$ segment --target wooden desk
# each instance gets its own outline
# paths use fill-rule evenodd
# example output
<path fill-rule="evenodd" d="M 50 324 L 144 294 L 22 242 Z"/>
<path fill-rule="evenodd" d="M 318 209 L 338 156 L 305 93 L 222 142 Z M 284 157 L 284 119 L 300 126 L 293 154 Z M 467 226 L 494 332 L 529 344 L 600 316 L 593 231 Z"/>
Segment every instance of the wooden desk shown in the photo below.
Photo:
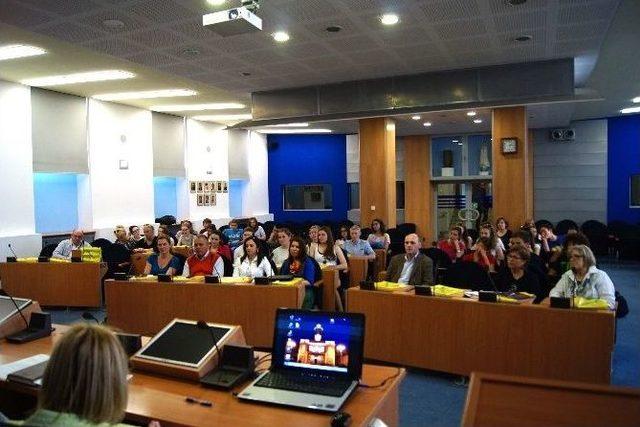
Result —
<path fill-rule="evenodd" d="M 107 270 L 99 263 L 37 263 L 17 262 L 15 263 L 0 263 L 0 279 L 5 290 L 13 296 L 37 300 L 42 306 L 97 307 L 101 306 L 101 279 Z"/>
<path fill-rule="evenodd" d="M 301 426 L 307 427 L 320 426 L 325 427 L 329 425 L 331 414 L 326 414 L 314 412 L 240 402 L 231 393 L 204 388 L 196 383 L 138 372 L 134 372 L 129 387 L 129 401 L 126 413 L 126 421 L 146 424 L 151 420 L 158 420 L 163 427 L 174 426 Z M 371 389 L 358 388 L 342 409 L 352 415 L 352 426 L 366 426 L 375 417 L 380 418 L 390 426 L 398 426 L 398 387 L 405 375 L 404 369 L 369 365 L 363 367 L 363 381 L 367 384 L 379 384 L 387 378 L 398 375 L 381 388 Z M 41 353 L 49 354 L 53 344 L 68 327 L 56 324 L 56 331 L 50 337 L 22 345 L 13 345 L 5 342 L 1 343 L 3 351 L 0 355 L 0 364 Z M 18 394 L 24 400 L 33 399 L 36 390 L 0 381 L 0 389 L 14 396 Z M 185 403 L 185 395 L 212 401 L 214 405 L 210 408 Z M 6 401 L 7 396 L 4 392 L 0 397 L 0 411 L 11 409 L 10 403 Z M 242 390 L 243 385 L 234 390 Z"/>
<path fill-rule="evenodd" d="M 338 270 L 332 267 L 324 267 L 322 270 L 322 310 L 327 311 L 336 311 L 336 291 L 340 284 L 339 274 Z"/>
<path fill-rule="evenodd" d="M 349 287 L 359 286 L 359 282 L 366 280 L 370 261 L 367 257 L 363 256 L 348 256 L 349 272 Z"/>
<path fill-rule="evenodd" d="M 615 317 L 613 312 L 554 309 L 540 305 L 496 303 L 485 303 L 463 298 L 424 297 L 408 292 L 392 293 L 369 291 L 352 288 L 347 291 L 347 311 L 365 313 L 367 325 L 365 352 L 366 358 L 469 376 L 472 371 L 609 384 L 610 380 L 612 351 L 614 346 Z"/>
<path fill-rule="evenodd" d="M 189 282 L 171 283 L 119 281 L 107 280 L 105 284 L 106 313 L 109 325 L 127 332 L 145 335 L 154 335 L 175 318 L 180 318 L 241 325 L 248 344 L 256 347 L 267 348 L 272 347 L 275 312 L 278 307 L 301 308 L 304 297 L 304 286 L 262 286 L 247 284 L 209 284 Z"/>
<path fill-rule="evenodd" d="M 373 278 L 377 278 L 379 273 L 386 270 L 387 260 L 387 251 L 384 249 L 374 249 L 376 256 L 373 265 Z"/>
<path fill-rule="evenodd" d="M 592 427 L 640 426 L 640 389 L 617 387 L 579 383 L 525 378 L 474 372 L 471 377 L 463 416 L 462 425 L 466 427 L 477 426 L 497 427 L 506 426 L 531 427 L 540 425 L 549 426 L 555 425 L 560 426 Z"/>

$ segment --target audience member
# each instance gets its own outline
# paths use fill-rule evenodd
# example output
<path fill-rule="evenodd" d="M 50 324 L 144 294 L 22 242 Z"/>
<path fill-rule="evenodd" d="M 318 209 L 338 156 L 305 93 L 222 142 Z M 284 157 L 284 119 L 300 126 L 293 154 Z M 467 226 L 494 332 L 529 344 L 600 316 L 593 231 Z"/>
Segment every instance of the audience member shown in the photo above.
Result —
<path fill-rule="evenodd" d="M 547 263 L 551 258 L 554 253 L 561 251 L 564 240 L 564 236 L 559 236 L 555 235 L 553 230 L 550 225 L 542 225 L 540 228 L 540 235 L 539 237 L 541 241 L 541 255 Z"/>
<path fill-rule="evenodd" d="M 527 267 L 531 254 L 530 248 L 527 248 L 523 245 L 513 245 L 508 249 L 506 257 L 506 267 L 501 269 L 498 274 L 496 280 L 496 285 L 500 291 L 509 292 L 524 292 L 536 295 L 536 303 L 546 296 L 535 272 Z"/>
<path fill-rule="evenodd" d="M 210 218 L 205 218 L 203 221 L 203 228 L 201 229 L 199 234 L 203 234 L 207 236 L 208 237 L 210 237 L 211 233 L 212 232 L 216 230 L 216 226 L 215 226 Z"/>
<path fill-rule="evenodd" d="M 222 234 L 219 230 L 215 230 L 210 233 L 209 239 L 210 245 L 210 251 L 214 254 L 218 254 L 224 256 L 228 261 L 232 262 L 232 255 L 230 247 L 224 242 Z"/>
<path fill-rule="evenodd" d="M 460 229 L 460 238 L 458 239 L 464 243 L 466 248 L 470 248 L 472 247 L 474 243 L 472 238 L 469 234 L 464 224 L 464 222 L 457 222 L 456 227 Z"/>
<path fill-rule="evenodd" d="M 475 249 L 471 252 L 463 256 L 462 260 L 474 262 L 478 264 L 486 270 L 490 272 L 495 272 L 496 259 L 491 253 L 491 240 L 487 237 L 480 237 L 474 246 Z"/>
<path fill-rule="evenodd" d="M 128 400 L 128 359 L 118 340 L 113 333 L 103 326 L 86 323 L 76 323 L 63 334 L 55 344 L 43 376 L 41 389 L 38 394 L 38 407 L 35 413 L 23 422 L 17 422 L 12 425 L 39 426 L 113 426 L 123 420 Z M 150 426 L 158 426 L 157 422 L 152 422 Z"/>
<path fill-rule="evenodd" d="M 596 268 L 596 260 L 590 248 L 585 245 L 575 245 L 568 251 L 569 257 L 570 269 L 564 273 L 554 288 L 550 291 L 550 296 L 555 297 L 571 297 L 578 296 L 591 299 L 602 299 L 607 302 L 609 309 L 614 309 L 616 304 L 614 286 L 607 273 Z"/>
<path fill-rule="evenodd" d="M 128 237 L 131 243 L 130 246 L 132 248 L 136 247 L 137 243 L 144 237 L 142 237 L 140 228 L 136 225 L 133 225 L 129 227 L 129 237 Z"/>
<path fill-rule="evenodd" d="M 387 269 L 386 280 L 392 282 L 412 285 L 415 286 L 428 286 L 433 284 L 433 267 L 432 260 L 427 256 L 419 252 L 421 244 L 420 240 L 417 234 L 412 233 L 406 236 L 404 240 L 404 245 L 405 253 L 393 256 Z"/>
<path fill-rule="evenodd" d="M 143 238 L 139 241 L 135 250 L 137 252 L 145 251 L 148 250 L 152 250 L 156 251 L 156 244 L 157 238 L 155 235 L 155 230 L 153 225 L 149 224 L 145 224 L 143 227 Z"/>
<path fill-rule="evenodd" d="M 391 242 L 389 234 L 386 233 L 386 227 L 384 223 L 381 219 L 375 218 L 371 223 L 371 227 L 372 231 L 367 238 L 367 240 L 373 249 L 383 249 L 388 250 Z"/>
<path fill-rule="evenodd" d="M 348 226 L 344 224 L 340 226 L 339 233 L 339 239 L 337 239 L 335 243 L 341 248 L 344 248 L 344 244 L 349 238 L 349 228 Z"/>
<path fill-rule="evenodd" d="M 114 229 L 115 240 L 113 244 L 112 250 L 110 250 L 108 265 L 111 273 L 119 272 L 128 273 L 131 265 L 131 253 L 135 246 L 133 246 L 132 241 L 127 236 L 126 228 L 122 225 L 117 225 Z"/>
<path fill-rule="evenodd" d="M 254 231 L 253 233 L 255 237 L 263 241 L 266 241 L 266 234 L 262 226 L 260 225 L 255 217 L 251 217 L 248 222 L 248 227 L 252 228 Z"/>
<path fill-rule="evenodd" d="M 157 239 L 157 247 L 158 253 L 151 254 L 147 259 L 147 260 L 144 272 L 145 275 L 152 275 L 156 276 L 160 274 L 176 275 L 177 272 L 180 268 L 180 260 L 171 253 L 171 243 L 168 236 L 161 235 Z"/>
<path fill-rule="evenodd" d="M 71 234 L 69 239 L 62 240 L 57 246 L 54 250 L 52 256 L 54 258 L 67 259 L 71 259 L 72 251 L 75 250 L 81 249 L 85 247 L 91 247 L 91 245 L 84 241 L 84 232 L 80 229 L 74 229 Z"/>
<path fill-rule="evenodd" d="M 317 244 L 318 240 L 318 232 L 320 228 L 318 225 L 312 225 L 309 229 L 308 233 L 308 237 L 307 254 L 311 254 L 310 248 L 311 249 L 312 244 Z"/>
<path fill-rule="evenodd" d="M 233 253 L 234 261 L 239 258 L 240 258 L 245 255 L 243 245 L 244 241 L 249 238 L 254 237 L 254 230 L 250 227 L 248 227 L 243 230 L 242 237 L 242 244 L 235 249 Z"/>
<path fill-rule="evenodd" d="M 376 256 L 374 251 L 370 245 L 368 241 L 361 239 L 361 230 L 359 225 L 352 225 L 349 230 L 350 236 L 350 240 L 345 241 L 343 245 L 344 251 L 350 256 L 365 256 L 372 261 Z"/>
<path fill-rule="evenodd" d="M 223 277 L 224 271 L 224 264 L 220 254 L 211 252 L 208 239 L 203 235 L 198 235 L 193 244 L 194 254 L 188 257 L 183 268 L 183 277 L 189 277 L 210 275 Z"/>
<path fill-rule="evenodd" d="M 524 230 L 517 230 L 512 235 L 509 242 L 509 248 L 516 246 L 523 246 L 530 252 L 527 265 L 527 269 L 532 271 L 536 276 L 540 286 L 543 290 L 542 293 L 546 295 L 550 289 L 547 278 L 547 268 L 546 264 L 542 258 L 533 252 L 533 242 L 531 232 Z"/>
<path fill-rule="evenodd" d="M 244 254 L 240 258 L 236 258 L 234 264 L 233 277 L 264 277 L 271 276 L 274 274 L 270 263 L 267 257 L 261 252 L 256 237 L 250 237 L 243 241 L 243 250 Z"/>
<path fill-rule="evenodd" d="M 342 250 L 335 243 L 331 231 L 328 226 L 322 226 L 317 232 L 317 243 L 311 243 L 311 248 L 309 255 L 317 261 L 321 265 L 336 266 L 336 269 L 341 270 L 347 270 L 348 266 Z"/>
<path fill-rule="evenodd" d="M 497 264 L 501 264 L 504 260 L 504 256 L 505 248 L 502 240 L 497 237 L 495 230 L 492 224 L 488 223 L 485 223 L 480 226 L 479 232 L 479 236 L 478 240 L 484 237 L 489 239 L 489 247 L 488 249 L 490 253 L 496 260 Z M 470 249 L 475 250 L 475 245 Z"/>
<path fill-rule="evenodd" d="M 116 225 L 114 229 L 114 233 L 115 239 L 114 244 L 120 245 L 124 247 L 128 252 L 134 249 L 136 243 L 127 235 L 127 231 L 123 225 Z"/>
<path fill-rule="evenodd" d="M 238 228 L 238 224 L 237 220 L 233 219 L 229 223 L 229 228 L 225 229 L 223 233 L 231 250 L 233 251 L 242 244 L 243 229 Z"/>
<path fill-rule="evenodd" d="M 164 224 L 160 224 L 158 227 L 158 237 L 161 235 L 168 237 L 171 244 L 173 247 L 176 243 L 176 240 L 170 230 L 168 225 Z"/>
<path fill-rule="evenodd" d="M 271 258 L 275 265 L 277 269 L 281 268 L 285 260 L 290 259 L 290 250 L 291 232 L 286 228 L 279 229 L 277 238 L 280 245 L 272 251 Z M 305 255 L 306 257 L 306 250 Z"/>
<path fill-rule="evenodd" d="M 445 252 L 453 262 L 460 258 L 464 255 L 466 247 L 464 243 L 460 240 L 461 230 L 458 226 L 453 226 L 450 230 L 448 239 L 439 241 L 437 247 Z"/>
<path fill-rule="evenodd" d="M 271 231 L 271 232 L 268 239 L 267 238 L 267 243 L 270 248 L 273 249 L 277 248 L 279 246 L 278 235 L 279 231 L 282 227 L 278 226 L 280 225 L 275 225 Z"/>
<path fill-rule="evenodd" d="M 536 255 L 540 255 L 541 247 L 540 243 L 538 243 L 538 233 L 536 225 L 533 219 L 529 219 L 521 226 L 521 230 L 529 231 L 532 236 L 532 241 L 533 243 L 532 250 Z"/>
<path fill-rule="evenodd" d="M 499 217 L 496 221 L 496 234 L 498 238 L 502 241 L 504 247 L 506 248 L 509 244 L 509 240 L 512 234 L 511 230 L 508 229 L 509 225 L 504 217 Z"/>
<path fill-rule="evenodd" d="M 573 246 L 580 245 L 591 246 L 587 236 L 581 233 L 572 233 L 566 235 L 561 251 L 556 251 L 551 257 L 548 264 L 549 269 L 548 272 L 548 276 L 553 283 L 557 283 L 561 275 L 570 269 L 569 256 L 570 250 Z"/>
<path fill-rule="evenodd" d="M 181 246 L 193 247 L 195 235 L 191 233 L 187 225 L 184 223 L 181 227 L 180 234 L 179 232 L 176 245 Z"/>
<path fill-rule="evenodd" d="M 305 295 L 302 306 L 303 309 L 312 309 L 315 305 L 315 293 L 314 289 L 315 269 L 313 261 L 306 253 L 306 246 L 300 237 L 295 236 L 291 238 L 288 253 L 288 257 L 283 263 L 280 269 L 280 274 L 287 275 L 291 275 L 302 278 L 305 289 Z"/>

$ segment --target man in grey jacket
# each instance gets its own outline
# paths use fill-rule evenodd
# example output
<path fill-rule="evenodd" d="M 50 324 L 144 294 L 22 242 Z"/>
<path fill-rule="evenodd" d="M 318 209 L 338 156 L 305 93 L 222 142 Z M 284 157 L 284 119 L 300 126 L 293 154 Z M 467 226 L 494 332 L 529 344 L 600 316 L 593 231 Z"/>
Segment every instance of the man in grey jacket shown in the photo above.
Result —
<path fill-rule="evenodd" d="M 407 284 L 415 286 L 428 286 L 433 284 L 433 267 L 432 260 L 425 255 L 419 252 L 421 244 L 418 235 L 413 233 L 406 236 L 404 240 L 405 253 L 396 255 L 391 260 L 386 275 L 386 280 L 392 282 Z"/>

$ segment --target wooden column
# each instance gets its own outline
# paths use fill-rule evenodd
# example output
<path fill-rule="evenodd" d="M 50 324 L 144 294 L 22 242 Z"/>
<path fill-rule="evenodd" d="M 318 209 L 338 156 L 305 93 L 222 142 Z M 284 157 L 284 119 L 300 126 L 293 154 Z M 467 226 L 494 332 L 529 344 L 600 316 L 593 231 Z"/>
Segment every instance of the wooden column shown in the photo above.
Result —
<path fill-rule="evenodd" d="M 367 228 L 374 218 L 381 218 L 389 228 L 396 227 L 396 173 L 395 138 L 395 125 L 392 119 L 386 118 L 374 118 L 359 120 L 360 166 L 360 206 L 361 216 L 360 223 Z"/>
<path fill-rule="evenodd" d="M 527 149 L 528 147 L 527 157 L 528 155 L 528 164 L 529 168 L 528 172 L 527 191 L 527 197 L 528 201 L 531 211 L 531 215 L 527 219 L 535 219 L 533 213 L 534 215 L 534 143 L 533 130 L 529 129 L 528 134 Z"/>
<path fill-rule="evenodd" d="M 427 135 L 416 135 L 403 137 L 404 144 L 405 198 L 405 222 L 416 224 L 418 234 L 428 246 L 434 238 L 432 209 L 433 189 L 430 180 L 430 148 L 431 138 Z"/>
<path fill-rule="evenodd" d="M 492 116 L 492 134 L 493 142 L 492 146 L 493 172 L 493 218 L 504 216 L 512 224 L 515 229 L 527 219 L 533 216 L 531 165 L 531 155 L 528 139 L 527 119 L 525 107 L 494 108 Z M 502 154 L 502 138 L 517 138 L 517 152 L 512 154 Z"/>

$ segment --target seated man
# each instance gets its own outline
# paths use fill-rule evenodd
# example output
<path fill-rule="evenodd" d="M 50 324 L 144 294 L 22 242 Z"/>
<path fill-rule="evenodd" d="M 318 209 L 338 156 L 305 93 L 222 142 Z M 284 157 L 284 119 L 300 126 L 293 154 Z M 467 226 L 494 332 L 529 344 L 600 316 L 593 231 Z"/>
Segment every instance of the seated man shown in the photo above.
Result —
<path fill-rule="evenodd" d="M 548 225 L 542 225 L 540 228 L 539 237 L 541 241 L 541 255 L 545 262 L 548 262 L 554 253 L 561 252 L 565 237 L 564 235 L 555 235 L 553 229 Z"/>
<path fill-rule="evenodd" d="M 183 270 L 183 276 L 188 278 L 198 276 L 212 275 L 222 277 L 224 274 L 224 263 L 219 253 L 212 253 L 209 249 L 209 241 L 205 235 L 198 235 L 195 239 L 193 248 L 195 253 L 188 258 L 187 257 Z"/>
<path fill-rule="evenodd" d="M 404 242 L 405 254 L 401 254 L 395 255 L 391 260 L 386 275 L 386 280 L 392 282 L 407 284 L 415 286 L 429 286 L 433 284 L 433 264 L 430 258 L 419 252 L 420 246 L 420 240 L 417 234 L 412 233 L 406 236 Z"/>
<path fill-rule="evenodd" d="M 52 256 L 53 258 L 70 259 L 73 251 L 74 250 L 82 249 L 84 247 L 91 247 L 91 245 L 84 241 L 84 235 L 83 231 L 79 229 L 76 229 L 72 231 L 69 239 L 62 240 L 57 246 L 53 252 Z"/>
<path fill-rule="evenodd" d="M 143 252 L 150 249 L 156 251 L 157 239 L 155 235 L 155 230 L 153 225 L 149 224 L 145 224 L 143 227 L 143 238 L 139 241 L 135 250 L 137 252 Z"/>
<path fill-rule="evenodd" d="M 361 239 L 361 230 L 359 225 L 354 225 L 350 227 L 349 233 L 351 239 L 344 242 L 343 247 L 344 251 L 349 255 L 358 256 L 365 256 L 371 260 L 375 259 L 375 253 L 368 241 Z"/>
<path fill-rule="evenodd" d="M 237 247 L 241 246 L 243 242 L 242 237 L 243 233 L 243 229 L 238 228 L 238 224 L 236 220 L 232 219 L 229 223 L 229 227 L 223 231 L 223 235 L 227 238 L 228 244 L 233 252 Z"/>

